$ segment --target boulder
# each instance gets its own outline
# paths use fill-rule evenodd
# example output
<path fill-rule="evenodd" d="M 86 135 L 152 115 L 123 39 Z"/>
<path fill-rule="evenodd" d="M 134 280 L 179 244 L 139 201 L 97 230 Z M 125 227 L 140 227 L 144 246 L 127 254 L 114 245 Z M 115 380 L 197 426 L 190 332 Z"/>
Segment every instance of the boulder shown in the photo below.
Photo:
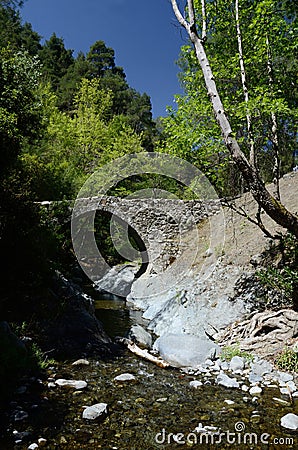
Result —
<path fill-rule="evenodd" d="M 220 347 L 209 339 L 186 334 L 169 334 L 159 337 L 154 344 L 154 350 L 158 351 L 163 359 L 175 367 L 197 367 L 205 362 L 207 358 L 213 359 L 215 355 L 220 353 Z"/>
<path fill-rule="evenodd" d="M 83 355 L 89 355 L 91 354 L 102 357 L 109 356 L 119 351 L 119 347 L 114 344 L 105 332 L 101 323 L 96 316 L 92 299 L 87 295 L 83 293 L 79 287 L 68 280 L 61 274 L 57 273 L 53 281 L 52 290 L 57 300 L 57 312 L 55 312 L 55 320 L 45 320 L 40 323 L 43 338 L 42 347 L 46 350 L 51 350 L 51 355 L 60 358 L 79 358 Z"/>
<path fill-rule="evenodd" d="M 152 344 L 152 338 L 151 334 L 146 331 L 143 327 L 137 324 L 132 326 L 128 334 L 128 338 L 142 347 L 150 348 Z"/>
<path fill-rule="evenodd" d="M 116 295 L 120 297 L 126 297 L 129 293 L 131 289 L 131 286 L 139 269 L 139 266 L 135 264 L 123 264 L 112 267 L 103 277 L 103 278 L 95 282 L 94 285 L 95 289 L 103 293 L 107 293 Z"/>

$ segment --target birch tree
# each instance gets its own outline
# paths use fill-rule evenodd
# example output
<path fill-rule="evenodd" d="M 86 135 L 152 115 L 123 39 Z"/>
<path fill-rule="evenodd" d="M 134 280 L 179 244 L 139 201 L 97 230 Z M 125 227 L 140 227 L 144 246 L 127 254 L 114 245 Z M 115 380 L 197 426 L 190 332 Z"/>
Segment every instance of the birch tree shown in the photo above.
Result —
<path fill-rule="evenodd" d="M 187 7 L 185 11 L 180 8 L 176 0 L 171 0 L 174 13 L 179 23 L 186 31 L 194 49 L 195 55 L 203 75 L 205 85 L 213 110 L 216 120 L 220 128 L 223 140 L 233 160 L 237 166 L 258 205 L 278 224 L 294 234 L 298 239 L 298 217 L 293 213 L 287 210 L 283 204 L 273 196 L 267 190 L 258 170 L 247 158 L 245 154 L 241 149 L 241 145 L 236 137 L 236 130 L 233 130 L 229 119 L 227 115 L 220 95 L 217 86 L 216 80 L 205 49 L 205 38 L 199 34 L 196 19 L 196 14 L 194 0 L 187 0 Z"/>

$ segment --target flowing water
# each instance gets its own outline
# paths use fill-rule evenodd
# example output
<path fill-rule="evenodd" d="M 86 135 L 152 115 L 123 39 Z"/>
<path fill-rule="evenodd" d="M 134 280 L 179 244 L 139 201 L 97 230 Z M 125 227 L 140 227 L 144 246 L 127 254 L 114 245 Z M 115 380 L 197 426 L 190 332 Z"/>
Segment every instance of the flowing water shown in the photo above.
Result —
<path fill-rule="evenodd" d="M 280 418 L 289 412 L 298 412 L 297 399 L 293 404 L 283 405 L 274 401 L 273 397 L 281 398 L 278 388 L 267 387 L 257 400 L 238 389 L 231 389 L 215 386 L 213 377 L 207 375 L 195 376 L 184 373 L 177 369 L 162 369 L 125 351 L 123 355 L 108 361 L 89 360 L 90 366 L 72 366 L 70 362 L 61 363 L 47 370 L 43 381 L 26 379 L 21 383 L 27 388 L 26 392 L 16 394 L 14 402 L 8 406 L 7 417 L 12 417 L 17 409 L 28 412 L 28 417 L 21 421 L 8 421 L 4 438 L 0 442 L 0 449 L 27 449 L 29 444 L 37 442 L 38 438 L 46 438 L 46 449 L 75 449 L 138 450 L 192 448 L 205 449 L 298 449 L 298 438 L 296 433 L 280 428 Z M 134 321 L 125 306 L 124 300 L 96 299 L 97 314 L 111 335 L 120 335 L 126 332 Z M 102 421 L 97 422 L 87 421 L 81 417 L 84 407 L 102 402 L 108 404 L 108 416 Z M 81 391 L 56 387 L 48 388 L 48 382 L 58 378 L 85 380 L 88 384 L 87 388 Z M 136 377 L 134 382 L 119 383 L 113 379 L 121 373 L 131 373 Z M 13 431 L 30 433 L 19 445 L 14 444 L 16 437 Z M 215 430 L 210 429 L 208 434 L 197 433 L 200 422 L 204 426 L 214 426 Z M 190 387 L 189 382 L 194 379 L 202 380 L 203 385 L 196 389 Z M 219 429 L 222 434 L 216 434 Z"/>

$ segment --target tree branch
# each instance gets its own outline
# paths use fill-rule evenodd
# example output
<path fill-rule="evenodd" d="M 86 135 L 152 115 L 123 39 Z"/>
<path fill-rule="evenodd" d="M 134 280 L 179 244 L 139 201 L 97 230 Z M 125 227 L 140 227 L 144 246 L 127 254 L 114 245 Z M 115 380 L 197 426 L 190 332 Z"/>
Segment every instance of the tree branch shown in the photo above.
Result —
<path fill-rule="evenodd" d="M 294 234 L 298 239 L 298 217 L 289 211 L 275 198 L 270 194 L 260 176 L 259 172 L 249 163 L 238 142 L 233 136 L 231 126 L 228 118 L 225 112 L 215 81 L 213 73 L 204 48 L 203 42 L 199 37 L 195 27 L 191 28 L 186 20 L 182 16 L 178 8 L 176 0 L 171 0 L 175 14 L 179 22 L 187 31 L 190 39 L 193 44 L 198 62 L 199 62 L 204 78 L 205 83 L 217 122 L 221 130 L 225 144 L 242 175 L 247 183 L 254 198 L 257 202 L 272 219 L 278 224 Z M 193 0 L 187 0 L 193 11 L 194 11 Z"/>
<path fill-rule="evenodd" d="M 181 26 L 183 26 L 187 31 L 189 27 L 189 26 L 188 22 L 185 20 L 181 12 L 180 11 L 176 0 L 171 0 L 172 5 L 174 13 L 177 19 Z"/>

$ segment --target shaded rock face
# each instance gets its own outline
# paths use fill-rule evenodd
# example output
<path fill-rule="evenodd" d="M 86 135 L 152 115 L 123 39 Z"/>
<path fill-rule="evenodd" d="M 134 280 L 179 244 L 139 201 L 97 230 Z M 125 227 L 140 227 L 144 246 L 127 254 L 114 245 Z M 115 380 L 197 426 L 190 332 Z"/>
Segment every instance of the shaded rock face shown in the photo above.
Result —
<path fill-rule="evenodd" d="M 6 395 L 8 390 L 8 385 L 13 382 L 14 378 L 19 376 L 28 363 L 28 353 L 25 345 L 12 331 L 8 323 L 4 321 L 0 321 L 0 391 L 0 396 Z"/>
<path fill-rule="evenodd" d="M 112 267 L 104 276 L 101 280 L 95 282 L 94 285 L 95 289 L 103 294 L 108 293 L 114 294 L 115 293 L 120 297 L 126 297 L 131 290 L 131 286 L 139 269 L 139 266 L 135 264 L 124 264 Z"/>
<path fill-rule="evenodd" d="M 41 326 L 43 330 L 44 339 L 43 346 L 52 351 L 50 356 L 60 357 L 75 358 L 92 354 L 97 355 L 101 357 L 110 356 L 119 351 L 119 348 L 111 340 L 105 332 L 101 323 L 96 317 L 94 307 L 91 298 L 82 292 L 79 287 L 73 284 L 60 274 L 56 274 L 53 284 L 53 290 L 55 295 L 63 305 L 56 318 L 47 323 L 43 322 Z"/>

